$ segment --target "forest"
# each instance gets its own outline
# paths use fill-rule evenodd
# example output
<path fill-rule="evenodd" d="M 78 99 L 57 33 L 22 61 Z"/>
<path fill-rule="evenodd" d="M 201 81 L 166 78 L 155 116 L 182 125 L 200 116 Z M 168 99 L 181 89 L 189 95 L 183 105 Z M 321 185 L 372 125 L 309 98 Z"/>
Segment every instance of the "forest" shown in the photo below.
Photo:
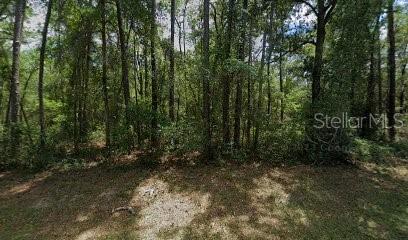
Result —
<path fill-rule="evenodd" d="M 1 0 L 0 5 L 0 239 L 334 239 L 404 239 L 408 234 L 408 122 L 407 86 L 408 42 L 408 2 L 403 0 Z"/>

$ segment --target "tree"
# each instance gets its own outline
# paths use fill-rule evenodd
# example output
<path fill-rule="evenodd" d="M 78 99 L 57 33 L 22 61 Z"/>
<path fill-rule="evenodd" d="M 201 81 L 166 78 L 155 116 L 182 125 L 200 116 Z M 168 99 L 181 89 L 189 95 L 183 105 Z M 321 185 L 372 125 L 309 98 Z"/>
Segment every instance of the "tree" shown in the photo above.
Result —
<path fill-rule="evenodd" d="M 158 84 L 157 80 L 156 59 L 155 50 L 156 26 L 155 18 L 156 16 L 156 0 L 151 0 L 151 6 L 150 39 L 150 44 L 151 62 L 152 80 L 151 84 L 152 96 L 152 108 L 151 131 L 151 136 L 152 146 L 154 147 L 158 146 L 158 121 L 157 117 L 158 111 Z"/>
<path fill-rule="evenodd" d="M 174 108 L 174 83 L 175 79 L 174 60 L 175 62 L 174 53 L 175 33 L 175 14 L 176 6 L 175 0 L 171 0 L 171 29 L 170 58 L 170 62 L 169 91 L 169 116 L 172 121 L 176 120 L 175 119 Z"/>
<path fill-rule="evenodd" d="M 388 82 L 389 86 L 388 91 L 388 98 L 387 115 L 388 123 L 389 137 L 390 141 L 395 141 L 396 134 L 395 123 L 395 111 L 396 89 L 396 71 L 395 48 L 395 40 L 394 17 L 394 0 L 388 0 L 387 11 L 388 27 L 387 34 L 389 46 L 388 51 Z"/>
<path fill-rule="evenodd" d="M 209 32 L 210 34 L 209 23 L 209 0 L 204 0 L 203 13 L 203 57 L 202 61 L 203 77 L 203 111 L 204 133 L 204 151 L 205 155 L 210 162 L 213 158 L 211 138 L 212 140 L 211 117 L 210 94 L 210 72 L 209 68 L 210 62 L 209 57 L 209 43 L 210 37 Z"/>
<path fill-rule="evenodd" d="M 123 28 L 122 11 L 121 0 L 116 0 L 117 16 L 118 30 L 119 34 L 119 38 L 121 57 L 122 82 L 122 86 L 125 106 L 125 113 L 126 125 L 128 137 L 128 140 L 129 148 L 132 144 L 130 129 L 130 115 L 129 111 L 130 97 L 129 83 L 128 74 L 128 66 L 127 49 L 125 36 Z"/>
<path fill-rule="evenodd" d="M 107 51 L 106 28 L 106 2 L 105 0 L 101 0 L 100 5 L 101 3 L 101 16 L 102 28 L 101 32 L 102 42 L 102 79 L 103 97 L 104 105 L 105 127 L 105 145 L 108 149 L 109 148 L 111 144 L 110 135 L 110 123 L 109 100 L 108 94 L 107 71 Z"/>
<path fill-rule="evenodd" d="M 261 112 L 263 104 L 263 82 L 264 78 L 263 74 L 264 74 L 265 59 L 266 39 L 266 31 L 263 32 L 262 42 L 261 59 L 261 63 L 258 74 L 259 81 L 258 88 L 258 96 L 256 112 L 255 130 L 253 146 L 253 149 L 256 150 L 258 146 L 260 130 L 262 115 L 261 117 Z"/>
<path fill-rule="evenodd" d="M 405 108 L 405 97 L 406 83 L 405 78 L 406 68 L 408 63 L 406 59 L 405 62 L 402 62 L 400 67 L 401 71 L 400 77 L 401 81 L 401 86 L 399 99 L 400 101 L 400 112 L 401 114 L 405 113 L 406 109 Z M 408 44 L 404 46 L 406 47 L 401 55 L 402 56 L 406 55 L 407 53 Z"/>
<path fill-rule="evenodd" d="M 243 75 L 237 77 L 236 95 L 234 123 L 234 147 L 239 149 L 240 145 L 241 122 L 242 108 L 242 89 Z M 248 4 L 248 0 L 243 0 L 243 5 L 241 25 L 240 40 L 238 52 L 238 59 L 243 63 L 245 60 L 245 52 L 246 36 L 247 16 Z"/>
<path fill-rule="evenodd" d="M 40 136 L 40 149 L 44 149 L 46 142 L 45 118 L 44 107 L 43 90 L 44 68 L 45 54 L 47 39 L 48 28 L 51 15 L 53 1 L 49 0 L 47 8 L 47 11 L 43 29 L 42 34 L 42 41 L 40 51 L 39 73 L 38 86 L 39 109 L 39 114 Z"/>
<path fill-rule="evenodd" d="M 371 33 L 372 37 L 370 44 L 370 56 L 369 73 L 367 85 L 366 103 L 363 124 L 362 135 L 366 137 L 371 137 L 374 132 L 374 127 L 371 122 L 371 117 L 375 111 L 375 95 L 376 73 L 376 61 L 378 61 L 375 56 L 375 50 L 377 39 L 377 33 L 379 33 L 380 25 L 380 14 L 378 14 L 375 26 L 373 32 Z"/>
<path fill-rule="evenodd" d="M 295 0 L 296 2 L 306 4 L 312 11 L 317 17 L 316 32 L 315 51 L 313 63 L 312 80 L 312 103 L 315 104 L 319 98 L 321 89 L 320 83 L 322 70 L 323 66 L 323 60 L 324 46 L 326 35 L 326 26 L 332 15 L 337 3 L 337 0 L 330 0 L 328 4 L 329 5 L 325 5 L 325 0 L 317 0 L 317 6 L 313 6 L 311 3 L 306 0 Z"/>
<path fill-rule="evenodd" d="M 14 154 L 18 148 L 20 143 L 20 134 L 17 126 L 19 122 L 20 116 L 20 59 L 20 50 L 22 39 L 22 35 L 23 25 L 25 10 L 26 0 L 17 0 L 15 7 L 15 16 L 13 37 L 12 54 L 12 66 L 10 88 L 10 105 L 9 112 L 11 125 L 12 153 Z"/>
<path fill-rule="evenodd" d="M 230 117 L 229 113 L 230 97 L 230 75 L 226 69 L 222 74 L 222 87 L 223 91 L 222 100 L 222 122 L 223 142 L 225 145 L 230 143 Z M 228 0 L 228 12 L 227 29 L 226 38 L 224 42 L 223 57 L 224 63 L 224 67 L 226 64 L 226 60 L 230 59 L 231 46 L 233 30 L 235 2 L 235 0 Z"/>
<path fill-rule="evenodd" d="M 383 114 L 383 91 L 382 84 L 383 86 L 382 75 L 382 56 L 381 52 L 382 46 L 381 44 L 380 33 L 378 39 L 377 59 L 377 67 L 376 65 L 377 70 L 378 82 L 377 81 L 378 87 L 378 112 L 379 114 Z"/>

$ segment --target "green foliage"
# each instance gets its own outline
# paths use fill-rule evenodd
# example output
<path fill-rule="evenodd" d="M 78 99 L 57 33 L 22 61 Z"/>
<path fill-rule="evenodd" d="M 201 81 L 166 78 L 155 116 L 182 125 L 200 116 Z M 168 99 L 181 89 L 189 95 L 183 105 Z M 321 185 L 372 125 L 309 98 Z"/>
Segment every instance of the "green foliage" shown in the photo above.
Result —
<path fill-rule="evenodd" d="M 200 132 L 200 128 L 197 128 L 197 125 L 202 124 L 192 119 L 188 120 L 184 118 L 183 120 L 175 122 L 167 126 L 163 127 L 162 132 L 162 141 L 166 151 L 178 153 L 183 153 L 200 150 L 202 145 L 202 133 Z"/>

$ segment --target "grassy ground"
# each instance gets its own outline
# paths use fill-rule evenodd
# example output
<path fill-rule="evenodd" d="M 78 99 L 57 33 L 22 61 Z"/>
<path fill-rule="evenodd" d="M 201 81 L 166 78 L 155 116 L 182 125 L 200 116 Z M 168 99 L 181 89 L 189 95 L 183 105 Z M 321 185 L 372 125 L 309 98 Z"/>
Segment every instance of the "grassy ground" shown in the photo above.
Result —
<path fill-rule="evenodd" d="M 273 167 L 262 164 L 250 164 L 238 166 L 190 166 L 176 167 L 152 166 L 148 168 L 139 166 L 130 156 L 128 161 L 108 166 L 102 165 L 66 170 L 56 169 L 33 175 L 13 172 L 0 173 L 0 239 L 375 239 L 406 239 L 408 233 L 408 165 L 405 159 L 392 157 L 383 163 L 367 163 L 354 167 L 315 167 L 309 166 Z M 112 209 L 128 205 L 134 209 L 134 214 L 124 211 L 112 213 Z"/>

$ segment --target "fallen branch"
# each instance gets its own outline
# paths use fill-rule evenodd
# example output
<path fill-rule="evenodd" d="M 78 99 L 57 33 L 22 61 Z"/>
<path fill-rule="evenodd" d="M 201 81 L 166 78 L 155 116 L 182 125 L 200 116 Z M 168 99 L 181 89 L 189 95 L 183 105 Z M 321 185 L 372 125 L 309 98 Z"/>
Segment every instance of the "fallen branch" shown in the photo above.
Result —
<path fill-rule="evenodd" d="M 132 207 L 128 206 L 126 207 L 119 207 L 112 210 L 112 214 L 116 212 L 123 211 L 127 211 L 131 214 L 134 215 L 135 213 L 135 211 Z"/>

